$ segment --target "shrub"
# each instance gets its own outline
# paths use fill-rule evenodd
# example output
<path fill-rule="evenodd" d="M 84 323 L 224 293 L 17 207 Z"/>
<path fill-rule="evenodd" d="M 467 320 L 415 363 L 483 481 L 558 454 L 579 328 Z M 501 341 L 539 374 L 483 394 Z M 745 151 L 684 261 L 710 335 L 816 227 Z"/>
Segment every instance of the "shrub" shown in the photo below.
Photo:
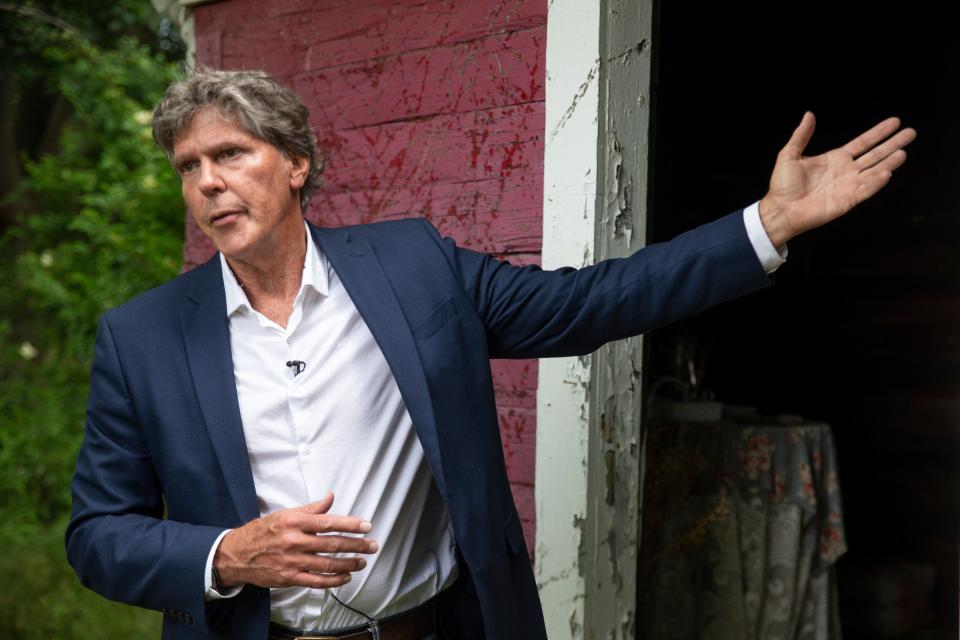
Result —
<path fill-rule="evenodd" d="M 20 214 L 0 237 L 0 267 L 5 278 L 0 294 L 0 543 L 4 551 L 0 560 L 0 638 L 62 637 L 97 638 L 159 637 L 159 615 L 107 602 L 81 586 L 64 558 L 63 533 L 70 506 L 69 483 L 82 434 L 88 375 L 97 320 L 105 310 L 177 274 L 182 259 L 183 206 L 172 170 L 150 138 L 149 121 L 152 106 L 175 74 L 175 66 L 133 37 L 123 37 L 109 47 L 98 46 L 78 33 L 46 27 L 34 53 L 48 85 L 67 99 L 72 111 L 59 140 L 59 151 L 25 163 L 26 175 L 8 201 Z"/>

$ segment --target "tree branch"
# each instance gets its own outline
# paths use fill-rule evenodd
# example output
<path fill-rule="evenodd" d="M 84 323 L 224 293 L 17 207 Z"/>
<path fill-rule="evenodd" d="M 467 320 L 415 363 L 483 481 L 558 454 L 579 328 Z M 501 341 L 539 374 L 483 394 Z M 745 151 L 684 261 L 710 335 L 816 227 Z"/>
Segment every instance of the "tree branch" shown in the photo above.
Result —
<path fill-rule="evenodd" d="M 24 7 L 6 3 L 0 3 L 0 11 L 3 11 L 37 19 L 50 25 L 56 27 L 73 36 L 86 40 L 85 36 L 76 28 L 68 22 L 33 7 Z"/>

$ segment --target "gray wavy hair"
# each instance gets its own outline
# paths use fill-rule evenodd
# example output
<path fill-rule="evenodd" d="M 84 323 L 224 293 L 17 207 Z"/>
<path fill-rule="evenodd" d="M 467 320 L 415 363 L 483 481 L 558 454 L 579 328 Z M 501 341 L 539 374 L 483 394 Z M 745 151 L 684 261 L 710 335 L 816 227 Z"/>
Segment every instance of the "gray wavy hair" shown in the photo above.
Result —
<path fill-rule="evenodd" d="M 216 70 L 197 65 L 185 79 L 171 84 L 153 112 L 153 138 L 172 163 L 174 145 L 197 112 L 208 107 L 214 107 L 221 115 L 277 148 L 287 157 L 305 156 L 309 161 L 309 172 L 300 193 L 301 209 L 305 211 L 313 190 L 320 186 L 320 178 L 326 159 L 318 149 L 316 139 L 308 123 L 309 111 L 296 94 L 263 71 L 230 71 Z"/>

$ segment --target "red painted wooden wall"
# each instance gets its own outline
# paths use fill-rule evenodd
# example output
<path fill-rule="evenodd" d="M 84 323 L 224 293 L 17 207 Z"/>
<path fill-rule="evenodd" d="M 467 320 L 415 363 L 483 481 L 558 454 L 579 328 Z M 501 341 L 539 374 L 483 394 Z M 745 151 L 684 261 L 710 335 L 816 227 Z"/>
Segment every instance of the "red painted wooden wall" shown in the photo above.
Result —
<path fill-rule="evenodd" d="M 298 92 L 311 111 L 311 121 L 322 145 L 330 153 L 324 188 L 314 196 L 306 218 L 321 225 L 332 226 L 423 215 L 462 246 L 489 252 L 518 264 L 539 263 L 542 240 L 543 152 L 546 18 L 547 0 L 236 0 L 201 6 L 194 11 L 198 62 L 214 67 L 232 69 L 264 69 Z M 537 370 L 536 361 L 496 361 L 493 366 L 501 431 L 509 475 L 531 552 L 535 533 L 533 489 L 535 453 L 535 398 Z M 212 247 L 188 219 L 185 263 L 190 268 L 213 254 Z"/>

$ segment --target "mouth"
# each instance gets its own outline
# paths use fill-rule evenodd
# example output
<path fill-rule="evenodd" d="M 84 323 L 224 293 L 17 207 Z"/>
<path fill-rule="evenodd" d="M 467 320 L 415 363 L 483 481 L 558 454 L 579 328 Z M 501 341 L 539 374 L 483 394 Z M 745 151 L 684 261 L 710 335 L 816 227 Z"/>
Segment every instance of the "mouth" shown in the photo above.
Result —
<path fill-rule="evenodd" d="M 208 218 L 211 226 L 223 226 L 231 224 L 237 220 L 243 212 L 241 209 L 223 209 L 213 212 Z"/>

